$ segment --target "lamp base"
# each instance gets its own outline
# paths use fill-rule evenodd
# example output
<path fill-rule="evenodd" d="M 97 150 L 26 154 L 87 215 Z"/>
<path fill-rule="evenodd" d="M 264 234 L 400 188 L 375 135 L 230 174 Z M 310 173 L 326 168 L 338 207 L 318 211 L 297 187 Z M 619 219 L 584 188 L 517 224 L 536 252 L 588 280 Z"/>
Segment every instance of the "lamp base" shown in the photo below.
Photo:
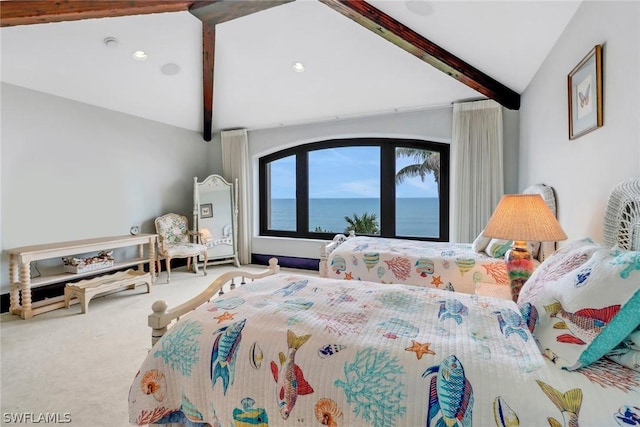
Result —
<path fill-rule="evenodd" d="M 534 264 L 531 254 L 526 247 L 525 242 L 515 241 L 512 247 L 506 252 L 505 257 L 506 267 L 508 275 L 510 281 L 511 293 L 513 301 L 517 302 L 520 291 L 522 287 L 534 271 Z"/>

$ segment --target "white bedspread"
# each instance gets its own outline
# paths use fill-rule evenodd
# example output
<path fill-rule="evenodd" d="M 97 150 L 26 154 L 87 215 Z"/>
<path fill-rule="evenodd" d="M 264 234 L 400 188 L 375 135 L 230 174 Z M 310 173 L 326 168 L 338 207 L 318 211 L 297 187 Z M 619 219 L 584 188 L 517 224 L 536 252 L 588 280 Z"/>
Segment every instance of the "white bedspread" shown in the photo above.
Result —
<path fill-rule="evenodd" d="M 129 398 L 130 421 L 135 424 L 174 422 L 216 426 L 379 426 L 547 426 L 553 418 L 558 426 L 594 426 L 637 425 L 640 415 L 640 374 L 609 361 L 573 372 L 562 371 L 542 356 L 534 339 L 512 301 L 469 295 L 422 287 L 326 279 L 282 273 L 243 286 L 216 299 L 181 319 L 151 350 L 132 383 Z"/>
<path fill-rule="evenodd" d="M 385 283 L 401 283 L 438 288 L 453 287 L 457 292 L 474 293 L 477 282 L 497 284 L 509 286 L 504 258 L 493 258 L 486 254 L 473 251 L 470 244 L 459 244 L 444 242 L 430 242 L 362 236 L 356 236 L 347 240 L 338 246 L 330 255 L 328 261 L 328 277 L 350 280 L 364 280 Z"/>

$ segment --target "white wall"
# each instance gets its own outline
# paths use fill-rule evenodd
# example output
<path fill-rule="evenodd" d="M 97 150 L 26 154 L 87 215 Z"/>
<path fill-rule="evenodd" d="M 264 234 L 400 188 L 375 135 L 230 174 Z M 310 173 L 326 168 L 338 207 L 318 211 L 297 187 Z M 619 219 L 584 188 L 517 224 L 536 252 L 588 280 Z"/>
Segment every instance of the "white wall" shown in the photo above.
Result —
<path fill-rule="evenodd" d="M 8 84 L 1 83 L 1 208 L 0 212 L 2 256 L 1 294 L 9 291 L 8 258 L 3 249 L 43 243 L 128 234 L 131 226 L 140 225 L 142 232 L 154 232 L 153 220 L 162 213 L 175 212 L 192 216 L 193 177 L 209 175 L 207 153 L 209 147 L 197 133 L 169 126 Z"/>
<path fill-rule="evenodd" d="M 601 242 L 605 207 L 609 192 L 616 183 L 640 174 L 640 2 L 624 1 L 584 1 L 524 93 L 520 113 L 520 126 L 519 185 L 521 189 L 534 182 L 543 182 L 553 186 L 557 191 L 559 220 L 571 241 L 589 236 Z M 568 138 L 567 75 L 596 44 L 603 44 L 604 112 L 604 126 L 570 142 Z"/>

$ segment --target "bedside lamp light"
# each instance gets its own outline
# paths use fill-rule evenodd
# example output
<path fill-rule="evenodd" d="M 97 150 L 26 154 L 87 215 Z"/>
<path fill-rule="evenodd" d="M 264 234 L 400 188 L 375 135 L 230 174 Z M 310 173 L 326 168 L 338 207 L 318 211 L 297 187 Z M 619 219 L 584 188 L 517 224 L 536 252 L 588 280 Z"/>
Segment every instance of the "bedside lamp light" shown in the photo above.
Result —
<path fill-rule="evenodd" d="M 201 228 L 200 231 L 201 243 L 206 245 L 212 238 L 212 235 L 209 229 L 207 228 Z"/>
<path fill-rule="evenodd" d="M 540 195 L 534 194 L 515 194 L 503 196 L 483 232 L 484 236 L 494 238 L 509 240 L 513 241 L 512 248 L 504 255 L 511 288 L 512 299 L 517 302 L 518 296 L 521 288 L 532 273 L 534 269 L 533 259 L 526 246 L 526 241 L 543 242 L 564 240 L 568 238 L 553 214 Z"/>

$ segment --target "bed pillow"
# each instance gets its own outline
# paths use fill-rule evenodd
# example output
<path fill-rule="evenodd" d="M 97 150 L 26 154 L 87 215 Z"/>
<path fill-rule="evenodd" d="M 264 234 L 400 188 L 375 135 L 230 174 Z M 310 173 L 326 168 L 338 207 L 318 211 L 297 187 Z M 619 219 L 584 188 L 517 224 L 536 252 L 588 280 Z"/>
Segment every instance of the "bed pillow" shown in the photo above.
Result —
<path fill-rule="evenodd" d="M 628 348 L 634 349 L 636 350 L 640 350 L 640 326 L 638 326 L 638 328 L 627 337 L 625 338 L 624 343 Z"/>
<path fill-rule="evenodd" d="M 634 370 L 640 372 L 640 350 L 631 349 L 623 346 L 615 349 L 607 354 L 607 358 L 621 365 Z"/>
<path fill-rule="evenodd" d="M 491 240 L 491 238 L 483 236 L 484 230 L 484 228 L 472 243 L 472 247 L 473 251 L 479 253 L 484 251 Z"/>
<path fill-rule="evenodd" d="M 541 349 L 557 366 L 569 370 L 573 370 L 586 366 L 602 357 L 612 350 L 640 324 L 640 252 L 604 247 L 587 239 L 562 248 L 542 263 L 525 284 L 520 292 L 518 303 Z"/>
<path fill-rule="evenodd" d="M 513 242 L 512 240 L 495 239 L 490 239 L 490 240 L 485 249 L 485 253 L 490 256 L 496 258 L 504 258 L 505 254 L 510 248 Z M 533 258 L 537 259 L 540 246 L 540 242 L 526 242 L 527 247 Z"/>

